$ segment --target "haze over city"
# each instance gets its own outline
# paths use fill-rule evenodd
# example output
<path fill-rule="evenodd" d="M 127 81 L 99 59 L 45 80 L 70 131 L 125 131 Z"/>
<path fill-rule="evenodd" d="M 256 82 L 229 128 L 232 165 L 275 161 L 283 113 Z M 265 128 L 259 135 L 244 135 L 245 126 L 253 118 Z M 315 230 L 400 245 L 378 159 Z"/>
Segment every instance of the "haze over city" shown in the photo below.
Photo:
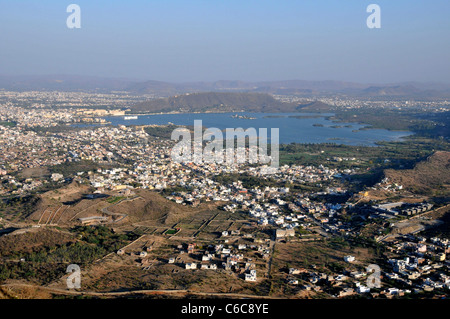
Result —
<path fill-rule="evenodd" d="M 450 41 L 448 35 L 450 2 L 443 0 L 435 1 L 431 4 L 425 1 L 376 1 L 381 9 L 381 29 L 369 29 L 366 25 L 368 1 L 269 1 L 265 0 L 231 1 L 138 1 L 128 2 L 96 1 L 76 1 L 81 9 L 81 29 L 68 29 L 66 25 L 68 1 L 25 1 L 1 1 L 0 6 L 0 75 L 39 75 L 60 74 L 126 78 L 136 80 L 154 80 L 176 82 L 231 80 L 258 81 L 271 80 L 331 80 L 373 83 L 389 83 L 409 81 L 432 82 L 449 82 L 450 67 L 447 61 L 450 54 Z"/>

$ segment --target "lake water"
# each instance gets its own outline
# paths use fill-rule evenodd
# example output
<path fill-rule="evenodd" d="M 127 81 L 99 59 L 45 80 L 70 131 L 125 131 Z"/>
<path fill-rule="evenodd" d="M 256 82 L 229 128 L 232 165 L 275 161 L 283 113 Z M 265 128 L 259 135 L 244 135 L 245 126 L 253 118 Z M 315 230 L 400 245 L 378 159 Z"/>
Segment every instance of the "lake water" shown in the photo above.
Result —
<path fill-rule="evenodd" d="M 242 127 L 243 129 L 252 128 L 267 128 L 270 137 L 270 128 L 279 128 L 279 140 L 281 144 L 296 143 L 331 143 L 353 145 L 359 145 L 374 146 L 377 141 L 399 141 L 404 137 L 412 134 L 411 132 L 397 131 L 390 131 L 382 129 L 372 129 L 358 130 L 366 126 L 355 123 L 336 123 L 326 119 L 330 114 L 302 113 L 255 113 L 243 112 L 241 113 L 199 113 L 169 114 L 139 115 L 138 119 L 124 120 L 124 116 L 116 117 L 104 117 L 113 125 L 145 125 L 156 124 L 161 125 L 171 123 L 178 125 L 194 125 L 194 120 L 202 120 L 202 124 L 204 128 L 213 127 L 221 129 Z M 250 117 L 256 119 L 246 119 L 234 118 L 231 116 L 236 115 Z M 295 118 L 291 116 L 300 117 Z"/>

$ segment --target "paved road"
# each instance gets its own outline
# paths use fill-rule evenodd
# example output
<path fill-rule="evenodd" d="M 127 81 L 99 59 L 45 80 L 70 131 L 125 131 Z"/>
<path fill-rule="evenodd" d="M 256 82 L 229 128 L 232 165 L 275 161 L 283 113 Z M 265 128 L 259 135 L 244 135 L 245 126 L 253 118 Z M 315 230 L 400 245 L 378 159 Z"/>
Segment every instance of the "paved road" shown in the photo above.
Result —
<path fill-rule="evenodd" d="M 200 292 L 196 292 L 187 290 L 137 290 L 118 292 L 105 292 L 81 291 L 48 287 L 28 284 L 16 283 L 11 283 L 9 284 L 5 284 L 0 286 L 6 288 L 30 288 L 41 289 L 47 291 L 51 293 L 65 295 L 83 295 L 105 297 L 109 296 L 114 297 L 132 295 L 138 294 L 153 295 L 176 295 L 180 296 L 193 295 L 211 297 L 238 298 L 267 299 L 284 299 L 270 296 L 261 296 L 245 294 L 229 293 Z"/>
<path fill-rule="evenodd" d="M 272 240 L 271 238 L 269 248 L 271 252 L 270 253 L 270 257 L 268 263 L 268 269 L 267 278 L 271 278 L 270 277 L 271 270 L 273 257 L 275 250 L 275 240 Z"/>

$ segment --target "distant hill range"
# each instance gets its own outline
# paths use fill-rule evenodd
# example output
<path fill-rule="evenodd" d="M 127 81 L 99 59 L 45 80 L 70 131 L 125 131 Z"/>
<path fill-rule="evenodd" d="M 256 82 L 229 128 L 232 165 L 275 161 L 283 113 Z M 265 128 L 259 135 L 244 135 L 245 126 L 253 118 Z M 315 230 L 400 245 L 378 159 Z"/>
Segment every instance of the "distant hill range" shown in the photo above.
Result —
<path fill-rule="evenodd" d="M 428 83 L 412 82 L 388 84 L 368 84 L 338 81 L 318 81 L 289 80 L 285 81 L 275 81 L 255 82 L 233 81 L 199 82 L 183 83 L 172 83 L 153 81 L 142 82 L 130 85 L 125 89 L 131 92 L 138 94 L 158 94 L 168 96 L 185 93 L 204 92 L 246 92 L 265 93 L 279 95 L 298 95 L 308 97 L 321 94 L 335 94 L 339 93 L 353 96 L 370 97 L 380 96 L 385 97 L 393 96 L 398 97 L 403 97 L 446 98 L 450 97 L 450 84 L 436 83 Z"/>
<path fill-rule="evenodd" d="M 99 91 L 103 92 L 118 91 L 124 90 L 135 83 L 131 80 L 116 78 L 107 78 L 86 76 L 64 75 L 32 76 L 10 76 L 0 75 L 0 89 L 16 91 L 28 91 L 32 90 L 41 91 Z"/>
<path fill-rule="evenodd" d="M 424 88 L 420 89 L 416 86 L 409 84 L 405 85 L 385 86 L 371 86 L 363 90 L 358 94 L 365 96 L 393 96 L 416 97 L 431 97 L 429 98 L 438 97 L 445 97 L 449 95 L 449 91 L 444 89 L 428 89 Z"/>
<path fill-rule="evenodd" d="M 208 82 L 195 82 L 173 83 L 158 81 L 143 81 L 119 78 L 110 78 L 86 76 L 60 75 L 34 76 L 10 76 L 0 75 L 0 89 L 20 91 L 24 90 L 89 91 L 103 92 L 120 91 L 125 91 L 135 94 L 154 94 L 162 97 L 166 97 L 188 93 L 209 92 L 244 92 L 289 95 L 293 94 L 307 97 L 311 97 L 318 94 L 334 94 L 338 93 L 348 95 L 374 97 L 378 96 L 387 97 L 391 96 L 400 97 L 450 98 L 450 84 L 440 83 L 434 83 L 408 82 L 387 84 L 361 83 L 338 81 L 314 81 L 296 80 L 274 81 L 262 81 L 256 82 L 225 80 Z"/>

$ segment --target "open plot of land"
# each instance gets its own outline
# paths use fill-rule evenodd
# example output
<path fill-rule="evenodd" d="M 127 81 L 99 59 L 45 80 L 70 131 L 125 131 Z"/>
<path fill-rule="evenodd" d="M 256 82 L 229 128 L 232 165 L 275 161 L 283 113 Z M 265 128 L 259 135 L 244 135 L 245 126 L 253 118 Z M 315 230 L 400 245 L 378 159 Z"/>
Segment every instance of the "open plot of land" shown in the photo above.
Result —
<path fill-rule="evenodd" d="M 82 271 L 83 279 L 83 289 L 88 291 L 107 292 L 116 291 L 125 287 L 129 290 L 187 290 L 194 292 L 269 295 L 270 287 L 266 275 L 268 271 L 268 259 L 262 258 L 260 252 L 249 250 L 242 251 L 248 259 L 252 261 L 259 275 L 257 282 L 248 282 L 244 280 L 243 268 L 239 272 L 223 269 L 222 264 L 224 260 L 220 255 L 216 255 L 210 262 L 217 265 L 217 269 L 199 269 L 202 263 L 202 258 L 214 244 L 225 243 L 221 232 L 225 230 L 238 230 L 248 227 L 248 221 L 243 219 L 242 215 L 219 210 L 204 209 L 182 219 L 171 226 L 158 223 L 154 225 L 147 225 L 155 222 L 146 220 L 141 223 L 116 225 L 115 231 L 120 233 L 133 232 L 141 235 L 138 239 L 121 248 L 121 253 L 113 252 L 97 260 Z M 243 238 L 239 236 L 231 236 L 226 238 L 229 245 L 236 246 L 240 243 L 250 244 L 255 242 L 250 238 Z M 63 279 L 50 285 L 53 288 L 64 289 L 65 283 Z M 189 253 L 185 250 L 188 243 L 195 243 L 195 251 Z M 185 269 L 186 263 L 194 263 L 198 265 L 197 269 Z M 167 230 L 177 229 L 177 234 L 167 234 Z M 175 258 L 173 263 L 168 262 L 170 258 Z M 255 229 L 249 228 L 245 232 L 251 232 Z"/>
<path fill-rule="evenodd" d="M 192 292 L 252 294 L 256 293 L 266 294 L 267 290 L 260 288 L 266 286 L 265 280 L 261 279 L 259 283 L 248 283 L 239 276 L 231 272 L 222 269 L 212 270 L 188 270 L 184 268 L 184 264 L 190 262 L 201 263 L 201 255 L 204 248 L 200 244 L 193 254 L 184 253 L 180 254 L 178 246 L 186 243 L 181 239 L 170 239 L 166 236 L 144 235 L 137 240 L 123 248 L 125 254 L 121 255 L 113 253 L 95 263 L 82 272 L 83 280 L 83 286 L 86 290 L 103 292 L 119 290 L 125 286 L 129 290 L 141 290 L 145 289 L 160 290 L 188 290 Z M 59 282 L 50 286 L 56 288 L 64 288 L 64 282 Z M 169 257 L 176 257 L 176 262 L 172 264 L 166 263 Z M 144 258 L 139 255 L 143 251 L 147 252 Z"/>
<path fill-rule="evenodd" d="M 277 242 L 275 248 L 275 252 L 273 256 L 271 273 L 272 281 L 272 286 L 271 293 L 275 296 L 310 297 L 318 294 L 315 292 L 305 293 L 304 289 L 300 288 L 301 284 L 307 284 L 308 273 L 312 270 L 317 273 L 333 274 L 335 272 L 340 272 L 344 269 L 348 271 L 359 270 L 364 270 L 369 264 L 373 264 L 376 259 L 376 257 L 370 248 L 354 247 L 352 248 L 348 246 L 342 247 L 336 247 L 333 243 L 326 240 L 311 242 L 299 242 L 295 241 L 283 242 Z M 306 271 L 296 275 L 289 275 L 289 268 L 303 269 Z M 352 255 L 356 258 L 355 262 L 349 263 L 344 261 L 345 255 Z M 297 286 L 293 286 L 288 283 L 288 278 L 293 278 L 298 279 L 300 284 Z"/>

